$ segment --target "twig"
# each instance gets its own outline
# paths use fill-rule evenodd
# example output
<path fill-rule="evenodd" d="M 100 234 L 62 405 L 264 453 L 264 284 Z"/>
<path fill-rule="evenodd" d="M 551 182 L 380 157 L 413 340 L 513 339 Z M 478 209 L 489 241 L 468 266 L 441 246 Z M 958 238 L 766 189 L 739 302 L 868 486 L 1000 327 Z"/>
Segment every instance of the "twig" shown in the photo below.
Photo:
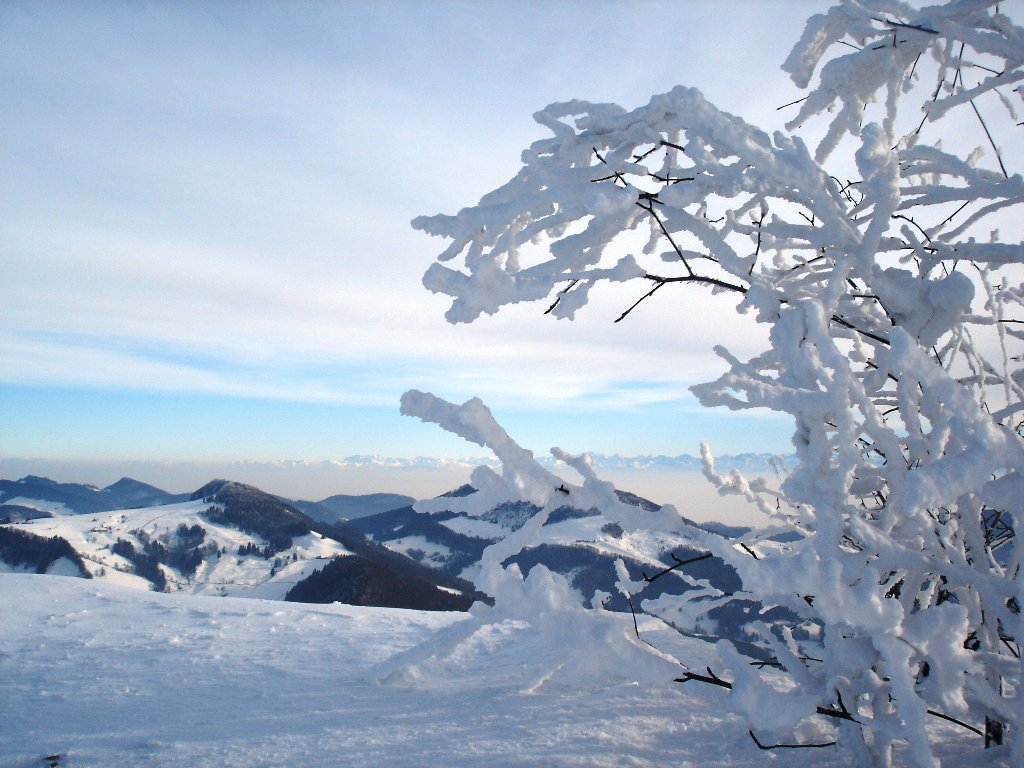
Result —
<path fill-rule="evenodd" d="M 887 346 L 890 344 L 889 340 L 883 337 L 868 331 L 858 328 L 845 319 L 838 315 L 832 315 L 831 319 L 839 324 L 864 336 Z"/>
<path fill-rule="evenodd" d="M 745 294 L 748 289 L 740 285 L 729 283 L 719 279 L 708 276 L 694 275 L 674 277 L 665 277 L 648 274 L 644 276 L 647 279 L 662 283 L 681 282 L 685 283 L 694 282 Z"/>
<path fill-rule="evenodd" d="M 760 559 L 756 552 L 746 544 L 740 541 L 740 547 L 749 554 L 756 560 Z"/>
<path fill-rule="evenodd" d="M 920 52 L 915 59 L 910 71 L 907 76 L 907 80 L 912 79 L 916 70 L 916 67 L 921 57 Z"/>
<path fill-rule="evenodd" d="M 670 176 L 664 176 L 654 173 L 649 173 L 650 177 L 656 179 L 656 180 L 666 184 L 675 184 L 684 181 L 694 181 L 696 177 L 692 176 L 674 178 Z"/>
<path fill-rule="evenodd" d="M 745 294 L 748 288 L 712 277 L 693 274 L 691 270 L 691 275 L 675 277 L 665 277 L 647 274 L 644 278 L 657 282 L 656 286 L 638 300 L 613 322 L 618 323 L 632 312 L 640 303 L 648 298 L 665 283 L 697 283 Z M 832 315 L 831 320 L 865 337 L 887 346 L 890 344 L 889 340 L 877 334 L 857 327 L 838 315 Z M 780 303 L 787 303 L 786 299 L 780 299 Z"/>
<path fill-rule="evenodd" d="M 632 615 L 634 626 L 635 633 L 638 639 L 640 638 L 637 619 L 631 596 L 627 594 L 627 601 L 630 607 Z"/>
<path fill-rule="evenodd" d="M 972 200 L 968 199 L 949 216 L 936 227 L 936 230 L 939 229 L 949 222 L 965 208 Z"/>
<path fill-rule="evenodd" d="M 651 290 L 645 294 L 619 316 L 613 323 L 617 323 L 624 319 L 628 315 L 641 303 L 648 298 L 665 285 L 665 281 L 659 281 Z"/>
<path fill-rule="evenodd" d="M 757 230 L 757 234 L 756 247 L 752 262 L 748 272 L 748 276 L 752 274 L 759 255 L 762 243 L 762 228 L 763 222 L 767 214 L 767 208 L 766 206 L 762 208 L 760 219 L 756 222 Z"/>
<path fill-rule="evenodd" d="M 911 217 L 901 214 L 893 214 L 892 219 L 902 219 L 907 221 L 917 228 L 930 244 L 932 239 L 924 229 Z"/>
<path fill-rule="evenodd" d="M 633 157 L 634 162 L 639 162 L 645 159 L 659 149 L 659 145 L 656 145 L 646 152 L 642 154 L 634 154 Z"/>
<path fill-rule="evenodd" d="M 660 218 L 655 211 L 652 204 L 645 206 L 638 200 L 636 205 L 647 212 L 654 218 L 662 232 L 673 248 L 679 257 L 690 276 L 694 275 L 693 271 L 683 254 L 681 249 L 676 243 Z"/>
<path fill-rule="evenodd" d="M 622 313 L 613 323 L 618 323 L 630 314 L 638 305 L 651 296 L 664 285 L 671 282 L 681 282 L 686 283 L 690 282 L 717 287 L 741 293 L 746 293 L 747 289 L 741 286 L 725 282 L 716 278 L 705 276 L 696 275 L 691 272 L 689 276 L 675 277 L 664 277 L 653 275 L 644 275 L 645 278 L 654 281 L 656 285 Z"/>
<path fill-rule="evenodd" d="M 640 636 L 638 625 L 635 608 L 634 607 L 631 596 L 627 595 L 627 601 L 630 607 L 633 619 L 635 633 L 638 640 L 646 644 L 660 653 L 661 651 L 655 645 L 644 638 Z"/>
<path fill-rule="evenodd" d="M 984 131 L 995 154 L 1001 170 L 1005 179 L 1009 178 L 998 148 L 995 143 L 993 138 L 973 99 L 972 98 L 969 102 L 982 126 Z"/>
<path fill-rule="evenodd" d="M 795 105 L 804 101 L 809 97 L 806 96 L 801 98 L 782 105 L 776 108 L 776 111 L 779 111 L 790 106 Z"/>
<path fill-rule="evenodd" d="M 803 268 L 814 263 L 822 260 L 826 258 L 825 252 L 813 258 L 795 265 L 789 268 L 790 272 Z"/>
<path fill-rule="evenodd" d="M 621 172 L 615 171 L 611 175 L 597 179 L 593 179 L 590 181 L 595 182 L 606 181 L 613 178 L 617 181 L 621 181 L 626 188 L 630 185 L 628 183 L 622 175 Z M 596 147 L 591 147 L 595 155 L 601 163 L 607 165 L 607 161 L 600 154 Z"/>
<path fill-rule="evenodd" d="M 666 567 L 661 571 L 650 577 L 642 570 L 641 573 L 645 582 L 650 583 L 667 574 L 685 565 L 711 558 L 713 554 L 709 552 L 702 555 L 686 560 L 680 560 L 674 553 L 670 556 L 676 561 L 674 565 Z"/>
<path fill-rule="evenodd" d="M 707 676 L 689 671 L 684 672 L 684 677 L 674 679 L 674 682 L 684 683 L 693 680 L 725 688 L 730 690 L 733 688 L 733 684 L 719 678 L 707 667 L 709 675 Z"/>
<path fill-rule="evenodd" d="M 821 743 L 787 744 L 782 743 L 771 745 L 765 745 L 758 739 L 752 730 L 748 730 L 749 735 L 759 749 L 767 751 L 775 749 L 786 748 L 798 749 L 803 748 L 819 748 L 835 746 L 837 742 L 833 741 Z"/>
<path fill-rule="evenodd" d="M 674 679 L 674 682 L 685 683 L 692 680 L 732 690 L 734 684 L 719 677 L 708 667 L 707 669 L 708 675 L 704 675 L 690 671 L 685 671 L 683 677 Z M 815 710 L 817 714 L 834 719 L 843 720 L 863 725 L 860 721 L 856 720 L 846 707 L 840 694 L 837 698 L 838 707 L 827 707 L 817 706 Z M 957 725 L 978 735 L 984 735 L 982 730 L 963 721 L 933 709 L 927 709 L 927 714 Z"/>
<path fill-rule="evenodd" d="M 750 666 L 756 667 L 760 669 L 767 667 L 781 669 L 785 669 L 781 663 L 775 659 L 772 659 L 767 661 L 759 661 L 751 662 Z"/>
<path fill-rule="evenodd" d="M 887 19 L 878 19 L 874 19 L 879 22 L 893 27 L 911 29 L 935 35 L 940 33 L 936 30 L 919 25 L 900 22 Z"/>
<path fill-rule="evenodd" d="M 984 735 L 983 731 L 971 725 L 943 713 L 928 708 L 927 713 L 933 716 L 956 724 L 980 736 Z"/>
<path fill-rule="evenodd" d="M 579 279 L 572 279 L 566 288 L 559 292 L 558 296 L 555 300 L 544 313 L 546 315 L 552 312 L 561 300 L 561 296 L 565 294 L 573 288 L 579 281 Z"/>
<path fill-rule="evenodd" d="M 708 667 L 707 676 L 689 671 L 684 672 L 683 678 L 675 678 L 673 682 L 685 683 L 692 680 L 732 690 L 733 683 L 720 678 Z M 860 724 L 845 707 L 840 696 L 838 708 L 816 706 L 816 713 L 831 718 L 845 720 Z"/>

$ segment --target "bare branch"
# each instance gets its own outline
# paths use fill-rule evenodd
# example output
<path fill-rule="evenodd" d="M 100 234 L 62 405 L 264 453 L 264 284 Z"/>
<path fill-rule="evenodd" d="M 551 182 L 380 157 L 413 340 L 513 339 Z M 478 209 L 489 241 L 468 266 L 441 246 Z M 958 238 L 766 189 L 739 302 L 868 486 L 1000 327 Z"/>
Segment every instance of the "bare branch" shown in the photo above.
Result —
<path fill-rule="evenodd" d="M 711 558 L 713 554 L 709 552 L 686 560 L 681 560 L 673 553 L 672 558 L 676 561 L 674 565 L 667 567 L 654 575 L 649 577 L 645 572 L 641 571 L 644 581 L 651 583 L 663 576 L 683 566 Z"/>
<path fill-rule="evenodd" d="M 969 102 L 974 112 L 982 126 L 988 140 L 995 154 L 1004 178 L 1008 179 L 1009 175 L 1004 164 L 999 150 L 993 138 L 985 121 L 982 117 L 973 99 L 972 98 Z"/>
<path fill-rule="evenodd" d="M 749 735 L 759 749 L 767 751 L 776 749 L 785 748 L 799 749 L 802 748 L 819 748 L 835 746 L 837 742 L 833 741 L 818 743 L 788 744 L 782 743 L 771 745 L 765 745 L 758 739 L 752 730 L 748 730 Z"/>

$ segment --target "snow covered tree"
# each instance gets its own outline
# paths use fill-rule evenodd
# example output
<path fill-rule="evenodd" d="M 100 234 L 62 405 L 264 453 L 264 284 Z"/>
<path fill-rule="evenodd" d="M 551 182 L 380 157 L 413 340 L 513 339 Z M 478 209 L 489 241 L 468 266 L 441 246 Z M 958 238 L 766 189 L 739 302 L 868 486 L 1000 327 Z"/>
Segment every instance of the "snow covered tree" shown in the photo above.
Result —
<path fill-rule="evenodd" d="M 708 534 L 698 543 L 734 566 L 744 582 L 743 594 L 699 594 L 647 602 L 644 609 L 680 621 L 699 607 L 740 598 L 786 607 L 796 619 L 788 626 L 751 625 L 794 686 L 784 691 L 724 644 L 720 654 L 734 704 L 756 729 L 790 734 L 800 720 L 824 714 L 836 721 L 839 741 L 863 764 L 887 765 L 901 743 L 914 766 L 937 766 L 928 726 L 943 717 L 968 727 L 1018 765 L 1024 764 L 1024 710 L 1019 641 L 1024 630 L 1019 528 L 1024 519 L 1024 247 L 1019 239 L 1024 183 L 997 137 L 999 124 L 1021 131 L 1015 109 L 1024 75 L 1024 33 L 990 0 L 966 0 L 920 9 L 892 0 L 849 0 L 812 19 L 782 67 L 805 94 L 786 130 L 770 135 L 712 105 L 696 89 L 678 87 L 637 109 L 578 101 L 553 104 L 535 116 L 553 135 L 532 144 L 516 177 L 460 213 L 417 218 L 414 227 L 452 241 L 424 276 L 425 287 L 454 298 L 447 319 L 466 323 L 511 303 L 548 299 L 550 315 L 571 319 L 601 281 L 643 283 L 636 304 L 671 290 L 705 289 L 740 296 L 739 310 L 770 326 L 770 349 L 747 361 L 716 347 L 729 370 L 717 380 L 692 388 L 703 405 L 735 409 L 767 408 L 793 416 L 797 465 L 779 482 L 719 474 L 705 445 L 706 475 L 725 493 L 744 494 L 775 522 L 738 542 Z M 505 476 L 479 472 L 473 482 L 517 493 L 548 509 L 560 479 L 545 475 L 472 400 L 460 409 L 419 393 L 407 393 L 402 409 L 493 447 L 505 464 Z M 559 455 L 584 474 L 584 491 L 612 506 L 617 503 L 583 458 Z M 490 556 L 489 589 L 495 589 L 513 542 L 501 542 Z M 621 511 L 621 525 L 672 525 L 664 515 L 655 519 Z M 959 143 L 965 119 L 978 131 L 980 148 L 945 146 Z M 641 228 L 650 231 L 645 246 L 632 247 Z M 623 589 L 641 590 L 623 573 Z M 802 137 L 817 136 L 813 152 Z"/>

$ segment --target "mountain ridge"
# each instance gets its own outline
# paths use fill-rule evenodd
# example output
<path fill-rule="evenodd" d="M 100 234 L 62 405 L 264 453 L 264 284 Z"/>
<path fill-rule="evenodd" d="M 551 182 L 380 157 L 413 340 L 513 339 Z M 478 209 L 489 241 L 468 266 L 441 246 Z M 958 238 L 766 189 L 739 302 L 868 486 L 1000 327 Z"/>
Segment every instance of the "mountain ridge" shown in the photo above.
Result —
<path fill-rule="evenodd" d="M 69 511 L 75 514 L 88 514 L 126 508 L 145 507 L 178 502 L 187 499 L 188 494 L 173 494 L 148 484 L 125 477 L 104 488 L 84 483 L 61 483 L 48 478 L 34 475 L 27 475 L 15 481 L 0 479 L 0 520 L 4 519 L 2 509 L 8 506 L 26 507 L 49 513 Z"/>
<path fill-rule="evenodd" d="M 212 480 L 193 493 L 171 493 L 152 485 L 126 476 L 103 488 L 88 483 L 60 482 L 41 476 L 28 474 L 17 480 L 0 479 L 0 523 L 5 522 L 5 513 L 16 513 L 23 518 L 26 510 L 33 510 L 43 516 L 55 513 L 90 514 L 121 509 L 142 508 L 182 502 L 191 499 L 206 489 L 213 496 L 214 485 L 231 483 L 242 487 L 246 484 L 220 479 Z M 305 501 L 276 496 L 282 502 L 313 519 L 323 522 L 337 522 L 411 504 L 415 498 L 403 494 L 387 493 L 372 493 L 359 495 L 335 494 L 319 501 Z"/>
<path fill-rule="evenodd" d="M 0 571 L 25 571 L 111 580 L 133 587 L 162 591 L 317 602 L 345 602 L 350 604 L 430 610 L 466 610 L 479 596 L 468 583 L 441 574 L 372 542 L 344 522 L 329 524 L 313 520 L 291 505 L 251 485 L 220 479 L 208 482 L 181 501 L 153 506 L 96 511 L 93 503 L 83 515 L 65 505 L 96 494 L 99 501 L 109 503 L 116 493 L 78 484 L 61 484 L 30 476 L 16 483 L 6 482 L 0 502 L 13 498 L 12 492 L 51 496 L 49 516 L 0 524 Z M 134 500 L 152 496 L 157 489 L 125 478 L 115 486 Z"/>

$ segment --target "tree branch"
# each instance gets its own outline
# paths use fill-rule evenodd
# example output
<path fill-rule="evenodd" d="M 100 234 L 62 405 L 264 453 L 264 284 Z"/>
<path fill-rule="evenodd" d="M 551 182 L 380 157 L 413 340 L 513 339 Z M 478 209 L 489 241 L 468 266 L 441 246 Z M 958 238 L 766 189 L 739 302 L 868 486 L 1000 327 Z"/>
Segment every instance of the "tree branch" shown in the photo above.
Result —
<path fill-rule="evenodd" d="M 686 560 L 680 560 L 674 553 L 670 556 L 676 561 L 674 565 L 666 567 L 661 571 L 650 577 L 644 571 L 640 571 L 645 582 L 650 583 L 667 574 L 683 566 L 711 558 L 713 554 L 709 552 Z"/>
<path fill-rule="evenodd" d="M 759 749 L 766 751 L 783 748 L 799 749 L 804 748 L 819 748 L 835 746 L 837 742 L 833 741 L 818 743 L 790 744 L 781 743 L 772 745 L 765 745 L 758 739 L 752 730 L 748 730 L 749 735 Z"/>

